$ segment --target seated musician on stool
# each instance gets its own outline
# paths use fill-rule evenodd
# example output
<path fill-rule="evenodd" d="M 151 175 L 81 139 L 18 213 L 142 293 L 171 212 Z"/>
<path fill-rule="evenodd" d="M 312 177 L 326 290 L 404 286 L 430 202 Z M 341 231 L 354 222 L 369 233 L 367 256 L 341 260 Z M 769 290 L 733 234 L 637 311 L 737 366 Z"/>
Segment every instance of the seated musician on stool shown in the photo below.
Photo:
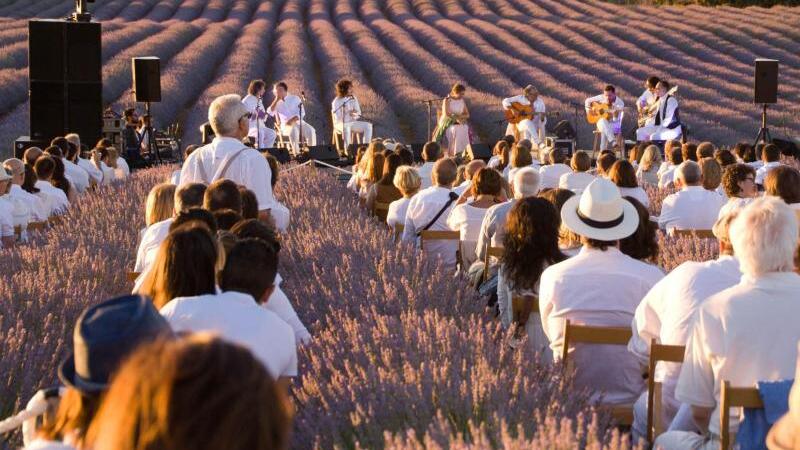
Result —
<path fill-rule="evenodd" d="M 611 85 L 607 85 L 604 89 L 604 93 L 593 97 L 585 99 L 585 108 L 587 112 L 591 111 L 592 103 L 605 103 L 610 109 L 611 118 L 608 119 L 604 117 L 599 119 L 596 124 L 597 129 L 601 135 L 601 139 L 600 150 L 606 150 L 609 144 L 613 144 L 616 142 L 621 145 L 622 124 L 624 104 L 623 100 L 616 95 L 615 87 Z"/>
<path fill-rule="evenodd" d="M 262 100 L 266 90 L 266 83 L 262 80 L 252 80 L 248 87 L 248 93 L 242 100 L 242 102 L 250 113 L 248 137 L 252 138 L 256 143 L 257 148 L 266 148 L 273 147 L 276 138 L 276 134 L 274 130 L 267 127 L 264 121 L 266 115 L 266 111 L 263 105 Z"/>
<path fill-rule="evenodd" d="M 305 117 L 305 110 L 302 99 L 296 95 L 288 93 L 288 85 L 284 82 L 277 82 L 273 88 L 274 100 L 267 109 L 267 114 L 277 117 L 280 126 L 281 134 L 289 136 L 293 151 L 297 154 L 300 150 L 300 138 L 301 126 L 303 136 L 308 143 L 312 146 L 316 146 L 316 136 L 315 129 L 302 119 Z"/>
<path fill-rule="evenodd" d="M 346 79 L 342 79 L 337 82 L 335 87 L 337 96 L 333 101 L 331 108 L 333 119 L 334 129 L 337 133 L 341 133 L 343 144 L 345 148 L 352 142 L 352 134 L 358 134 L 362 135 L 361 143 L 367 144 L 371 141 L 373 128 L 372 124 L 366 121 L 360 120 L 362 112 L 357 98 L 351 94 L 352 82 Z"/>
<path fill-rule="evenodd" d="M 503 99 L 501 104 L 505 110 L 511 110 L 514 103 L 517 103 L 523 106 L 532 106 L 534 116 L 530 119 L 525 119 L 515 124 L 509 123 L 505 134 L 517 136 L 517 131 L 519 135 L 517 139 L 528 139 L 538 146 L 542 144 L 544 139 L 546 119 L 545 114 L 546 110 L 544 102 L 539 96 L 539 92 L 535 87 L 528 85 L 523 90 L 523 94 Z"/>
<path fill-rule="evenodd" d="M 650 107 L 659 100 L 656 91 L 657 84 L 660 80 L 658 77 L 652 76 L 647 78 L 645 85 L 645 90 L 637 101 L 637 107 L 640 117 L 639 126 L 654 125 L 655 116 L 653 115 L 649 117 L 643 117 L 646 113 L 646 108 Z"/>
<path fill-rule="evenodd" d="M 647 125 L 637 130 L 637 141 L 655 141 L 676 140 L 680 138 L 682 134 L 682 128 L 679 113 L 679 107 L 677 99 L 666 93 L 670 88 L 670 84 L 666 81 L 660 80 L 656 88 L 656 92 L 659 98 L 658 103 L 658 110 L 655 116 L 653 125 Z"/>

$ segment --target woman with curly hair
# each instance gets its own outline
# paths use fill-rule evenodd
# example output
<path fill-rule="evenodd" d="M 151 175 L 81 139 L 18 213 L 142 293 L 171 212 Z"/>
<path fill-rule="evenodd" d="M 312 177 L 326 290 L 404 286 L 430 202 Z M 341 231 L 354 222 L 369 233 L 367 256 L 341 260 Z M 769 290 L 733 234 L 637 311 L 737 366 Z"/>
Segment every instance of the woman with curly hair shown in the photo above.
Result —
<path fill-rule="evenodd" d="M 560 215 L 552 203 L 543 198 L 529 197 L 518 201 L 510 211 L 506 224 L 506 232 L 503 245 L 504 251 L 498 276 L 498 303 L 502 323 L 507 327 L 511 325 L 512 321 L 517 323 L 516 332 L 527 331 L 530 343 L 536 351 L 549 352 L 548 341 L 541 327 L 541 321 L 537 312 L 531 312 L 533 305 L 538 303 L 538 287 L 541 274 L 549 266 L 568 259 L 559 248 Z M 526 299 L 515 307 L 513 300 L 514 296 Z M 545 354 L 544 361 L 549 356 Z"/>

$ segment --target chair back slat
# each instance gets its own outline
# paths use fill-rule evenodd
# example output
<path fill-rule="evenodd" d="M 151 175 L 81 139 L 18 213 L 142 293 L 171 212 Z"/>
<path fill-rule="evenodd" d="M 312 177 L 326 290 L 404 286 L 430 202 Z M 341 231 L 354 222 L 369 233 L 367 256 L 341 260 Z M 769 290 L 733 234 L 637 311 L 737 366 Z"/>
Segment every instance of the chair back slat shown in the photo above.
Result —
<path fill-rule="evenodd" d="M 720 448 L 723 450 L 728 450 L 732 447 L 729 427 L 730 421 L 730 409 L 735 407 L 750 408 L 764 408 L 757 388 L 751 387 L 731 387 L 729 380 L 724 380 L 722 386 L 720 397 Z"/>
<path fill-rule="evenodd" d="M 482 277 L 482 282 L 484 282 L 488 279 L 490 266 L 490 261 L 491 257 L 500 258 L 504 255 L 504 249 L 501 247 L 493 247 L 489 244 L 487 244 L 484 254 L 484 265 Z"/>
<path fill-rule="evenodd" d="M 712 230 L 704 229 L 673 229 L 673 235 L 677 237 L 696 237 L 702 239 L 715 239 L 715 237 Z"/>
<path fill-rule="evenodd" d="M 648 368 L 649 375 L 648 379 L 647 436 L 648 442 L 652 442 L 655 437 L 659 435 L 662 430 L 663 419 L 661 416 L 661 383 L 655 383 L 654 376 L 656 366 L 659 361 L 673 362 L 682 363 L 685 352 L 685 346 L 669 345 L 658 344 L 655 338 L 650 342 L 650 352 Z"/>
<path fill-rule="evenodd" d="M 385 218 L 388 213 L 390 203 L 378 202 L 377 201 L 373 203 L 372 213 L 376 216 Z"/>
<path fill-rule="evenodd" d="M 137 281 L 136 280 L 140 275 L 140 273 L 138 272 L 128 272 L 126 275 L 128 281 L 133 282 Z"/>

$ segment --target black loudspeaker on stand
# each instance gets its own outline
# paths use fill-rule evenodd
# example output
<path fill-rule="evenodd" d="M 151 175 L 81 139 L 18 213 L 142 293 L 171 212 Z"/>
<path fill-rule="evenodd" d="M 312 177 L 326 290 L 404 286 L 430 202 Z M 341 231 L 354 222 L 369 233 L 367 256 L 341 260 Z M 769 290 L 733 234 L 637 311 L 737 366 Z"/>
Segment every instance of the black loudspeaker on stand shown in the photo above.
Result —
<path fill-rule="evenodd" d="M 767 109 L 768 105 L 777 103 L 778 81 L 778 72 L 779 62 L 775 60 L 759 58 L 755 60 L 754 89 L 754 104 L 762 104 L 761 126 L 754 144 L 771 142 L 771 137 L 767 125 Z"/>
<path fill-rule="evenodd" d="M 102 79 L 101 24 L 93 22 L 75 22 L 59 20 L 30 20 L 29 24 L 29 44 L 28 48 L 29 68 L 30 116 L 30 141 L 49 141 L 53 138 L 74 132 L 79 134 L 84 142 L 93 143 L 100 138 L 102 130 Z"/>

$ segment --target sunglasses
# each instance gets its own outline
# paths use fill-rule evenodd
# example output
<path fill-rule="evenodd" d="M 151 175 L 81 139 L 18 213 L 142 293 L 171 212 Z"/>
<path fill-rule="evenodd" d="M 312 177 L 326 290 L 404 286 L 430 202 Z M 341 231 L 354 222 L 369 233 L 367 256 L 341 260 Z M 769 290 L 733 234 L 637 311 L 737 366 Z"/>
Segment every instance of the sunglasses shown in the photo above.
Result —
<path fill-rule="evenodd" d="M 241 121 L 243 119 L 248 119 L 248 120 L 252 119 L 252 113 L 248 112 L 249 113 L 245 113 L 239 120 Z"/>

